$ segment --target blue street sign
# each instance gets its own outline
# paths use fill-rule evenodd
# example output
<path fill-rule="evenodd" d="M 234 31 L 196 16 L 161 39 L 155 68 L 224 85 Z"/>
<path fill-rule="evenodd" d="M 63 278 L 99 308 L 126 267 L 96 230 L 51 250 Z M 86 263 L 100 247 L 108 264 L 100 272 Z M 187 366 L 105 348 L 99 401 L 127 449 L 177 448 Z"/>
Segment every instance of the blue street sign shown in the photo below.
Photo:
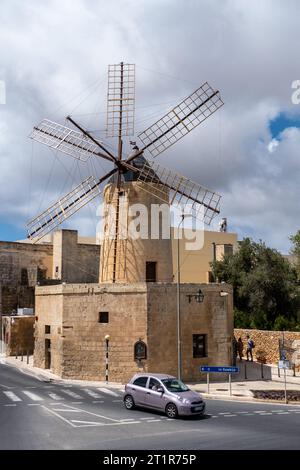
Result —
<path fill-rule="evenodd" d="M 239 368 L 238 367 L 224 366 L 201 366 L 200 369 L 201 372 L 210 372 L 229 373 L 237 373 L 239 372 Z"/>

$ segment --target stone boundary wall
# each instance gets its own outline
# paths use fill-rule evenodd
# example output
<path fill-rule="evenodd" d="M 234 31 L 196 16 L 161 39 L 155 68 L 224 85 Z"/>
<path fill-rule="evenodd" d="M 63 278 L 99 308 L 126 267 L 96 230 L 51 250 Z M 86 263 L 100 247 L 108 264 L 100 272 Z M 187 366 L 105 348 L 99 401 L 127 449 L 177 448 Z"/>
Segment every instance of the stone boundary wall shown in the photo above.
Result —
<path fill-rule="evenodd" d="M 279 340 L 282 340 L 283 332 L 279 331 L 258 330 L 250 329 L 234 329 L 234 334 L 237 341 L 240 336 L 244 344 L 244 357 L 246 357 L 247 337 L 246 339 L 247 333 L 254 342 L 255 346 L 254 351 L 254 360 L 258 351 L 265 352 L 266 362 L 270 364 L 274 364 L 278 362 L 279 358 Z M 284 331 L 284 337 L 287 353 L 287 359 L 294 363 L 298 367 L 300 367 L 300 332 L 296 332 Z M 295 348 L 295 352 L 291 350 Z"/>

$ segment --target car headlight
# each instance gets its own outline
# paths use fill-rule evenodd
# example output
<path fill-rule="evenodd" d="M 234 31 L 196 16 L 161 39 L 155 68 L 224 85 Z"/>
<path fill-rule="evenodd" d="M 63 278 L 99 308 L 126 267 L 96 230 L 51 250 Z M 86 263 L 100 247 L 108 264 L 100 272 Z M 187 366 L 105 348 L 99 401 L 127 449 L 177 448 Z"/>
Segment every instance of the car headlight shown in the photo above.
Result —
<path fill-rule="evenodd" d="M 187 399 L 180 397 L 178 397 L 181 402 L 186 405 L 189 405 L 190 403 L 191 402 Z"/>

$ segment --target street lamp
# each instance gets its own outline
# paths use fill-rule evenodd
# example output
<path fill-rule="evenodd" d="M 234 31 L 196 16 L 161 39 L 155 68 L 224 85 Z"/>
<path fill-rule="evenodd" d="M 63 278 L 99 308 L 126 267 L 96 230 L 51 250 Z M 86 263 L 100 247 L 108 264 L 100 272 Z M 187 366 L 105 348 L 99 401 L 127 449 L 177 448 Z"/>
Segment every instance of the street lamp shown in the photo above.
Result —
<path fill-rule="evenodd" d="M 108 369 L 109 371 L 108 364 L 108 358 L 109 346 L 109 342 L 110 336 L 108 333 L 106 336 L 105 334 L 106 350 L 106 355 L 105 370 L 106 384 L 108 384 Z"/>
<path fill-rule="evenodd" d="M 184 214 L 182 214 L 181 219 L 178 225 L 177 230 L 177 345 L 178 365 L 178 369 L 177 376 L 178 374 L 178 379 L 181 379 L 181 370 L 182 366 L 181 361 L 182 363 L 181 354 L 181 330 L 180 313 L 181 315 L 180 308 L 180 263 L 179 234 L 179 229 L 184 220 Z"/>

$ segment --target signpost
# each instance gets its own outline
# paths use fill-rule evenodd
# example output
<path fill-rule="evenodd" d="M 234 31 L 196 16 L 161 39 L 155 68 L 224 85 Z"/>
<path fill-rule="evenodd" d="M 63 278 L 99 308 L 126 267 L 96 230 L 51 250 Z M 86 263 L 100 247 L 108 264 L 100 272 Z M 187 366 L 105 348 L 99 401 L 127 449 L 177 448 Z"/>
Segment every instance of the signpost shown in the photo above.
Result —
<path fill-rule="evenodd" d="M 209 374 L 212 373 L 228 373 L 229 379 L 229 391 L 230 397 L 232 393 L 231 382 L 231 375 L 232 373 L 236 373 L 240 372 L 238 367 L 226 366 L 200 366 L 200 372 L 206 372 L 207 374 L 207 392 L 209 395 Z"/>
<path fill-rule="evenodd" d="M 280 360 L 278 363 L 278 368 L 284 370 L 284 378 L 285 396 L 285 401 L 286 405 L 288 403 L 287 399 L 287 395 L 286 378 L 286 369 L 289 369 L 289 361 L 285 360 Z"/>

